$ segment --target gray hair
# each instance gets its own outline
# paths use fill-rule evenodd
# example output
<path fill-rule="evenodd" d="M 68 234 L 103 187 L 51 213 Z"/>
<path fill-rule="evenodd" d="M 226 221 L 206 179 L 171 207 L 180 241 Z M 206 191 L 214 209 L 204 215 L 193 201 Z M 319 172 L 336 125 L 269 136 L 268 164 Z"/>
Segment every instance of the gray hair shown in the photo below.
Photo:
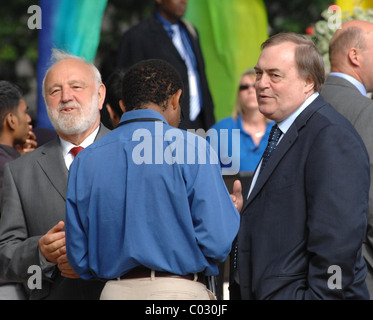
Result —
<path fill-rule="evenodd" d="M 80 57 L 66 52 L 62 50 L 57 49 L 53 48 L 55 49 L 52 49 L 51 61 L 55 62 L 50 66 L 46 72 L 42 82 L 42 93 L 44 100 L 45 98 L 45 81 L 48 74 L 50 70 L 57 62 L 68 59 L 72 59 L 83 62 L 91 67 L 94 74 L 95 81 L 96 85 L 96 90 L 102 83 L 102 78 L 100 72 L 94 64 L 87 61 L 84 57 Z"/>

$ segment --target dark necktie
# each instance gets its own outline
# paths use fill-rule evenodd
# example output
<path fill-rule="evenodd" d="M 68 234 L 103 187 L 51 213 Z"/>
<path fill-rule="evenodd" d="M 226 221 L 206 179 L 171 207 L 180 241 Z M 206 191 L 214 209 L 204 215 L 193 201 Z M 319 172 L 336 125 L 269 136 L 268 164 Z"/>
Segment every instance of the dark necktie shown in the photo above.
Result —
<path fill-rule="evenodd" d="M 78 153 L 85 148 L 82 147 L 80 146 L 77 147 L 73 147 L 70 151 L 70 152 L 73 156 L 75 158 Z"/>
<path fill-rule="evenodd" d="M 272 128 L 270 133 L 267 146 L 263 154 L 262 164 L 260 170 L 259 174 L 261 173 L 270 157 L 272 153 L 276 148 L 278 141 L 282 133 L 282 132 L 278 127 L 276 123 Z"/>

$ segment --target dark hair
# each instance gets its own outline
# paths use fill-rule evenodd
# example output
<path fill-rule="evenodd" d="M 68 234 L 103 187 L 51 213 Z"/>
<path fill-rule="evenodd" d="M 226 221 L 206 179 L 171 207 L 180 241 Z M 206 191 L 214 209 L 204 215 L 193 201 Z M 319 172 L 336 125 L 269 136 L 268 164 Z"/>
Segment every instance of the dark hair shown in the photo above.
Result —
<path fill-rule="evenodd" d="M 11 112 L 18 115 L 17 111 L 17 107 L 19 106 L 20 101 L 23 97 L 23 93 L 20 87 L 10 82 L 2 80 L 4 81 L 0 81 L 0 132 L 3 128 L 3 122 L 6 115 Z"/>
<path fill-rule="evenodd" d="M 120 117 L 123 113 L 123 112 L 120 107 L 119 102 L 122 98 L 122 80 L 124 73 L 123 71 L 119 70 L 117 70 L 111 74 L 105 82 L 106 90 L 105 104 L 109 103 L 111 107 Z"/>
<path fill-rule="evenodd" d="M 167 107 L 167 100 L 180 89 L 183 90 L 183 86 L 181 78 L 176 69 L 167 62 L 163 60 L 155 59 L 150 59 L 148 60 L 144 60 L 131 67 L 124 75 L 122 83 L 122 94 L 124 103 L 126 107 L 126 111 L 130 111 L 136 109 L 145 109 L 149 103 L 154 103 L 165 110 Z"/>
<path fill-rule="evenodd" d="M 295 49 L 295 60 L 299 74 L 304 78 L 310 77 L 314 83 L 314 90 L 319 93 L 325 80 L 325 73 L 324 64 L 322 56 L 317 48 L 313 42 L 305 36 L 298 34 L 290 32 L 283 32 L 275 35 L 265 41 L 261 46 L 262 49 L 271 46 L 280 44 L 286 42 L 291 42 L 297 45 Z"/>

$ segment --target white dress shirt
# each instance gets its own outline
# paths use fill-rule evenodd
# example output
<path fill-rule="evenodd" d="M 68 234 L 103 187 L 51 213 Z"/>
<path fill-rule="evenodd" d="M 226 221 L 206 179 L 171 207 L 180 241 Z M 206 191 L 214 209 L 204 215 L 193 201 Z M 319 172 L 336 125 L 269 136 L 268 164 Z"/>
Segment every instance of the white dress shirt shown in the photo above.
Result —
<path fill-rule="evenodd" d="M 279 128 L 282 132 L 282 134 L 277 144 L 281 141 L 283 137 L 286 133 L 295 120 L 304 109 L 308 106 L 318 97 L 319 93 L 315 92 L 303 102 L 304 103 L 289 116 L 285 119 L 277 123 L 277 124 Z M 255 171 L 254 175 L 247 198 L 249 198 L 249 197 L 256 182 L 260 171 L 262 160 L 261 160 Z"/>

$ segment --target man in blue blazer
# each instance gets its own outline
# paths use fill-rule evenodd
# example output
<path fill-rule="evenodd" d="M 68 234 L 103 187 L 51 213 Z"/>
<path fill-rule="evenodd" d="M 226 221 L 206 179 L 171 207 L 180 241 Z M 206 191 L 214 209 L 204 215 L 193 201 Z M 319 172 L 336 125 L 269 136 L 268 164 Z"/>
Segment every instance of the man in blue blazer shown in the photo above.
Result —
<path fill-rule="evenodd" d="M 312 42 L 302 36 L 291 33 L 279 33 L 262 44 L 262 51 L 256 66 L 257 77 L 256 88 L 260 111 L 275 122 L 280 131 L 271 134 L 280 138 L 277 142 L 271 142 L 273 151 L 268 160 L 266 151 L 256 170 L 247 200 L 243 207 L 241 224 L 237 245 L 238 280 L 242 299 L 369 299 L 369 294 L 365 282 L 366 268 L 361 249 L 367 226 L 366 215 L 368 206 L 369 180 L 369 158 L 363 142 L 351 124 L 318 94 L 324 81 L 324 68 L 321 56 Z"/>

